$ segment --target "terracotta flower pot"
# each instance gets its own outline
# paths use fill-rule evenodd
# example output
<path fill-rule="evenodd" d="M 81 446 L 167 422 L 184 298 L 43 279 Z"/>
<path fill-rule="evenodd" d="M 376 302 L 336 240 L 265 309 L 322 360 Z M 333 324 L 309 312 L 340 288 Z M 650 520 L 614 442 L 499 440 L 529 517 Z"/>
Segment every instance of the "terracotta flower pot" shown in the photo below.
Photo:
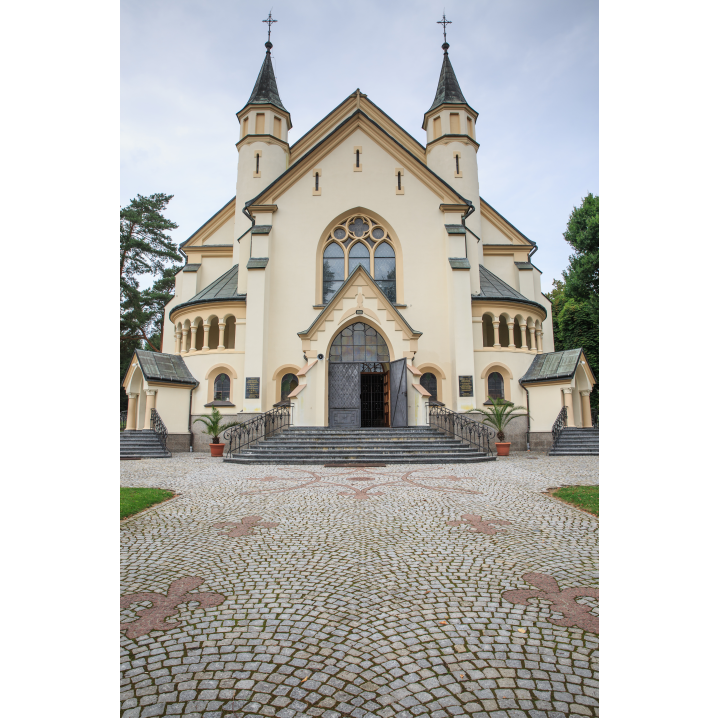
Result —
<path fill-rule="evenodd" d="M 218 443 L 216 444 L 210 443 L 210 452 L 212 457 L 222 457 L 225 443 Z"/>
<path fill-rule="evenodd" d="M 511 442 L 496 442 L 497 456 L 508 456 Z"/>

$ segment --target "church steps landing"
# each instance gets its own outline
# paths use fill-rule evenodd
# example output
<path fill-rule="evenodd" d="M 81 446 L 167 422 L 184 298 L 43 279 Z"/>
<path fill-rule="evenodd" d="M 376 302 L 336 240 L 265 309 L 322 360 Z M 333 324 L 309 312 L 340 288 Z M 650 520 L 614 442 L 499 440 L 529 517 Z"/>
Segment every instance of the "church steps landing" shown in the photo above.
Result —
<path fill-rule="evenodd" d="M 168 458 L 173 455 L 163 448 L 159 436 L 153 431 L 137 430 L 139 431 L 125 431 L 120 434 L 120 458 Z"/>
<path fill-rule="evenodd" d="M 558 438 L 549 452 L 549 456 L 576 456 L 599 455 L 599 430 L 596 428 L 580 428 L 568 427 L 562 430 Z"/>
<path fill-rule="evenodd" d="M 495 460 L 495 456 L 489 456 L 458 440 L 429 428 L 336 430 L 319 427 L 294 427 L 225 459 L 227 463 L 294 464 L 320 464 L 338 462 L 353 464 L 376 463 L 396 464 L 401 463 L 419 464 L 424 463 L 470 463 Z"/>

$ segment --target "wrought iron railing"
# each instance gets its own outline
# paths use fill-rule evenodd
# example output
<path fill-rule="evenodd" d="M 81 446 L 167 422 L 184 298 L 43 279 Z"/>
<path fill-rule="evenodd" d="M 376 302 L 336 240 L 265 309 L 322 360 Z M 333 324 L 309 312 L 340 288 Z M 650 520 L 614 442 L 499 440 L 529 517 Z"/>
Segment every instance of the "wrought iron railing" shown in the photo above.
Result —
<path fill-rule="evenodd" d="M 493 455 L 490 442 L 496 435 L 496 432 L 483 423 L 468 418 L 449 409 L 442 405 L 430 404 L 428 408 L 430 426 L 453 435 L 477 448 L 481 452 Z"/>
<path fill-rule="evenodd" d="M 121 431 L 125 430 L 127 422 L 127 411 L 121 411 L 120 414 L 120 431 Z"/>
<path fill-rule="evenodd" d="M 255 442 L 268 438 L 291 425 L 292 406 L 279 406 L 265 413 L 259 415 L 238 425 L 226 430 L 223 435 L 226 443 L 225 456 L 231 456 L 242 451 Z"/>
<path fill-rule="evenodd" d="M 564 405 L 560 411 L 553 425 L 552 430 L 553 443 L 554 446 L 560 434 L 567 424 L 567 409 Z"/>
<path fill-rule="evenodd" d="M 599 428 L 599 413 L 598 409 L 591 409 L 591 417 L 592 427 L 595 428 Z"/>
<path fill-rule="evenodd" d="M 150 428 L 158 435 L 163 448 L 166 452 L 167 436 L 167 429 L 156 409 L 151 409 Z"/>

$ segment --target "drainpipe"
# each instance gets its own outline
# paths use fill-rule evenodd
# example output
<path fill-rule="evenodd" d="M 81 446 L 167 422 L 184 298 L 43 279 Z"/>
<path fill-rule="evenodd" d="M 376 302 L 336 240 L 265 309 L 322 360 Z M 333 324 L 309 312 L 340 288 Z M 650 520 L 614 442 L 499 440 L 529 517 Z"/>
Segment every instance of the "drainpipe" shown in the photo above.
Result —
<path fill-rule="evenodd" d="M 189 451 L 193 453 L 193 442 L 192 423 L 191 419 L 192 397 L 193 391 L 197 388 L 198 384 L 190 390 L 189 395 L 188 423 L 188 429 L 190 436 L 190 447 Z"/>
<path fill-rule="evenodd" d="M 526 435 L 527 447 L 527 451 L 530 452 L 530 404 L 529 391 L 527 387 L 523 384 L 521 379 L 519 379 L 519 383 L 526 392 L 527 398 L 527 431 Z"/>

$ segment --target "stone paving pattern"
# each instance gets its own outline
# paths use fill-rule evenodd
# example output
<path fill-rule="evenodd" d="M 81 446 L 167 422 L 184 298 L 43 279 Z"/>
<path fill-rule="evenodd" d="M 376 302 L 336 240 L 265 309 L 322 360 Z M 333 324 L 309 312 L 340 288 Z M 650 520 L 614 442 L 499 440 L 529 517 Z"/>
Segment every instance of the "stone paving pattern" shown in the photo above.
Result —
<path fill-rule="evenodd" d="M 575 626 L 556 625 L 571 617 L 551 610 L 561 606 L 597 626 L 598 519 L 543 494 L 551 486 L 598 483 L 598 457 L 551 457 L 521 453 L 476 465 L 404 466 L 359 469 L 230 465 L 204 455 L 180 454 L 171 458 L 121 463 L 122 485 L 170 488 L 180 495 L 122 523 L 121 718 L 177 715 L 208 718 L 263 716 L 441 717 L 548 718 L 598 715 L 598 635 Z M 471 527 L 478 520 L 500 530 L 489 534 Z"/>

